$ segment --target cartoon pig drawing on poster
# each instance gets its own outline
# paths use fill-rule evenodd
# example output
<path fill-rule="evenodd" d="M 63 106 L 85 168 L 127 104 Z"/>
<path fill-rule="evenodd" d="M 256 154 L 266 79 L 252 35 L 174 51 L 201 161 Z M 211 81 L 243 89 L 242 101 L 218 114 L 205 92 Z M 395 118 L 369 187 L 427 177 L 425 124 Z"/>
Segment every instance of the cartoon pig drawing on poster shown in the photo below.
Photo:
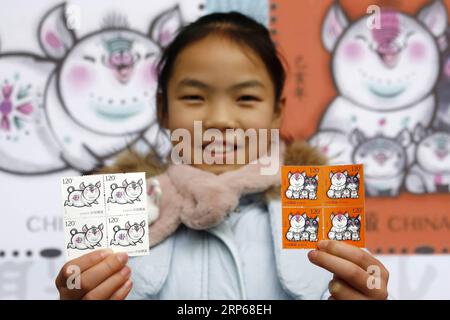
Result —
<path fill-rule="evenodd" d="M 441 57 L 441 72 L 440 79 L 436 87 L 438 104 L 438 108 L 435 120 L 434 121 L 434 127 L 439 130 L 449 132 L 450 134 L 450 67 L 450 47 L 448 47 Z M 446 35 L 447 33 L 446 42 L 449 43 L 450 41 L 450 27 L 448 27 Z"/>
<path fill-rule="evenodd" d="M 389 196 L 391 197 L 398 196 L 406 174 L 407 160 L 406 148 L 412 143 L 412 137 L 407 129 L 402 130 L 395 139 L 382 136 L 369 137 L 365 137 L 363 133 L 356 128 L 351 135 L 351 140 L 355 147 L 354 153 L 352 157 L 352 162 L 357 163 L 363 163 L 365 172 L 365 185 L 367 195 L 374 197 L 377 196 Z"/>
<path fill-rule="evenodd" d="M 148 35 L 129 28 L 125 17 L 117 15 L 109 15 L 103 21 L 101 29 L 79 38 L 67 26 L 65 14 L 66 4 L 61 4 L 50 10 L 43 18 L 39 27 L 39 43 L 47 58 L 54 66 L 54 71 L 49 77 L 43 97 L 43 107 L 46 115 L 41 119 L 47 131 L 34 145 L 37 151 L 50 149 L 54 158 L 48 157 L 47 172 L 61 167 L 61 163 L 82 172 L 88 172 L 103 164 L 105 160 L 139 141 L 153 147 L 158 141 L 156 135 L 159 128 L 155 121 L 156 117 L 155 99 L 157 70 L 157 61 L 163 47 L 169 43 L 182 23 L 179 7 L 176 6 L 158 15 L 150 25 Z M 0 162 L 2 170 L 21 173 L 22 161 L 27 161 L 28 168 L 35 161 L 42 161 L 36 157 L 26 157 L 18 152 L 17 161 Z M 6 153 L 5 146 L 0 140 L 0 153 Z M 25 113 L 30 109 L 24 108 Z"/>
<path fill-rule="evenodd" d="M 322 134 L 329 136 L 330 130 L 335 130 L 347 135 L 357 128 L 368 138 L 379 135 L 394 138 L 403 130 L 408 129 L 411 133 L 419 123 L 426 128 L 431 124 L 436 110 L 436 99 L 433 90 L 438 79 L 440 64 L 440 52 L 446 48 L 443 39 L 447 25 L 447 10 L 441 1 L 433 1 L 421 9 L 415 17 L 400 12 L 393 9 L 381 9 L 379 18 L 380 26 L 371 25 L 372 18 L 365 16 L 350 24 L 339 4 L 332 5 L 325 17 L 322 30 L 322 39 L 324 46 L 332 55 L 332 72 L 338 95 L 327 108 L 320 122 L 318 135 L 313 140 L 317 142 Z M 408 163 L 412 163 L 414 151 L 412 147 L 408 150 Z M 348 155 L 348 142 L 340 146 L 343 152 Z"/>
<path fill-rule="evenodd" d="M 432 193 L 441 192 L 446 193 L 450 192 L 450 132 L 427 130 L 419 125 L 414 132 L 414 140 L 417 144 L 416 153 L 416 161 L 410 168 L 406 178 L 405 185 L 409 192 L 418 194 L 425 193 Z"/>
<path fill-rule="evenodd" d="M 61 169 L 67 166 L 59 157 L 58 147 L 52 136 L 46 121 L 44 110 L 44 97 L 47 80 L 56 67 L 55 63 L 46 60 L 33 54 L 25 52 L 0 53 L 0 68 L 1 72 L 0 93 L 0 170 L 15 174 L 27 174 L 46 173 Z M 31 157 L 30 149 L 23 146 L 36 146 Z"/>

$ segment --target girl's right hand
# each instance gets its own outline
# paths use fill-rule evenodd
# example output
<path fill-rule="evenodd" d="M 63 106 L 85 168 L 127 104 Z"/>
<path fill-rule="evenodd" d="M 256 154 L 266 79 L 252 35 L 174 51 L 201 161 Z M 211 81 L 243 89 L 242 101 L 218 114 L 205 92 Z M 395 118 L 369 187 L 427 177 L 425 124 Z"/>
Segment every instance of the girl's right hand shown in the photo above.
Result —
<path fill-rule="evenodd" d="M 129 293 L 132 287 L 132 283 L 130 278 L 131 270 L 126 264 L 128 260 L 128 254 L 123 252 L 114 254 L 110 248 L 105 250 L 98 250 L 69 261 L 61 269 L 55 281 L 55 283 L 60 295 L 60 299 L 78 299 L 99 300 L 103 299 L 118 300 L 124 299 Z M 80 284 L 79 288 L 70 289 L 67 284 L 77 282 L 72 280 L 74 273 L 74 268 L 79 270 Z"/>

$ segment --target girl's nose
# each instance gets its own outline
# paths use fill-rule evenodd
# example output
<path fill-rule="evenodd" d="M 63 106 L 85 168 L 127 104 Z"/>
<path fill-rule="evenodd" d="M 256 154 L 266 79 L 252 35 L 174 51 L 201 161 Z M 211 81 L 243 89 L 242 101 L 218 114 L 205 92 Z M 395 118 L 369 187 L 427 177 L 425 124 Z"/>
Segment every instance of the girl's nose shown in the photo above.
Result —
<path fill-rule="evenodd" d="M 208 111 L 205 116 L 203 123 L 205 129 L 215 128 L 221 130 L 237 128 L 237 123 L 234 116 L 235 112 L 234 113 L 232 107 L 226 103 L 222 102 L 217 102 L 208 106 Z"/>

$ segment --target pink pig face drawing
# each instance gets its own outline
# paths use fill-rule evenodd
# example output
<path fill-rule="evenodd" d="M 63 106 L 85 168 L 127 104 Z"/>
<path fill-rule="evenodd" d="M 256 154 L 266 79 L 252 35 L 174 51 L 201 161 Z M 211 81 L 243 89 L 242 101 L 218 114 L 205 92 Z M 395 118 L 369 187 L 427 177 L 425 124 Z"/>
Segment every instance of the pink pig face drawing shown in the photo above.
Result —
<path fill-rule="evenodd" d="M 103 230 L 103 225 L 98 226 L 100 227 L 93 226 L 90 228 L 86 230 L 86 228 L 83 228 L 83 231 L 86 232 L 86 240 L 93 244 L 99 243 L 103 236 L 102 228 Z"/>
<path fill-rule="evenodd" d="M 128 228 L 128 236 L 129 236 L 131 240 L 136 241 L 142 238 L 145 232 L 144 231 L 145 221 L 143 221 L 140 223 L 141 224 L 135 223 L 132 225 L 128 222 L 127 221 L 126 228 Z"/>
<path fill-rule="evenodd" d="M 99 185 L 90 184 L 88 186 L 87 185 L 83 191 L 83 196 L 86 200 L 91 201 L 95 201 L 100 195 L 100 190 L 98 186 Z"/>
<path fill-rule="evenodd" d="M 138 198 L 142 193 L 142 183 L 143 183 L 140 179 L 138 182 L 132 181 L 129 183 L 127 185 L 125 189 L 126 194 L 131 198 Z"/>
<path fill-rule="evenodd" d="M 163 154 L 170 146 L 166 139 L 160 137 L 156 114 L 155 94 L 157 89 L 157 65 L 162 51 L 171 41 L 183 23 L 180 6 L 175 5 L 157 13 L 150 3 L 138 9 L 147 10 L 144 15 L 149 17 L 148 28 L 134 29 L 130 24 L 135 21 L 122 13 L 112 12 L 108 6 L 93 19 L 87 19 L 88 25 L 98 19 L 98 25 L 74 30 L 70 28 L 67 3 L 63 3 L 50 8 L 41 19 L 38 30 L 38 42 L 44 55 L 24 52 L 0 53 L 0 66 L 2 81 L 0 88 L 0 170 L 15 173 L 45 174 L 71 168 L 83 173 L 104 165 L 106 160 L 110 159 L 128 147 L 143 149 L 153 147 Z M 96 14 L 97 10 L 86 5 L 84 16 Z M 33 145 L 33 157 L 29 156 L 29 145 Z"/>
<path fill-rule="evenodd" d="M 340 94 L 357 103 L 372 110 L 387 111 L 410 105 L 428 95 L 436 83 L 439 73 L 440 38 L 444 32 L 447 24 L 446 7 L 439 1 L 435 1 L 421 9 L 415 17 L 400 12 L 393 9 L 382 8 L 375 16 L 366 15 L 353 22 L 349 22 L 340 6 L 336 4 L 331 7 L 325 19 L 322 33 L 322 37 L 325 48 L 332 53 L 332 70 L 335 82 Z"/>
<path fill-rule="evenodd" d="M 333 227 L 339 228 L 343 228 L 347 226 L 347 223 L 349 216 L 347 212 L 346 211 L 343 215 L 342 213 L 332 214 L 331 217 Z"/>
<path fill-rule="evenodd" d="M 47 56 L 57 61 L 59 66 L 54 83 L 62 108 L 76 124 L 95 133 L 113 136 L 138 133 L 149 127 L 155 119 L 156 110 L 154 101 L 157 83 L 157 61 L 163 47 L 170 42 L 175 31 L 180 27 L 181 19 L 177 6 L 158 15 L 151 25 L 147 34 L 129 28 L 126 17 L 118 15 L 107 16 L 103 21 L 101 28 L 78 39 L 73 31 L 68 29 L 64 13 L 65 5 L 55 7 L 45 16 L 40 26 L 40 42 Z"/>
<path fill-rule="evenodd" d="M 340 187 L 345 185 L 347 178 L 348 174 L 347 171 L 343 171 L 345 172 L 335 172 L 337 173 L 330 172 L 330 176 L 331 184 L 334 186 Z"/>

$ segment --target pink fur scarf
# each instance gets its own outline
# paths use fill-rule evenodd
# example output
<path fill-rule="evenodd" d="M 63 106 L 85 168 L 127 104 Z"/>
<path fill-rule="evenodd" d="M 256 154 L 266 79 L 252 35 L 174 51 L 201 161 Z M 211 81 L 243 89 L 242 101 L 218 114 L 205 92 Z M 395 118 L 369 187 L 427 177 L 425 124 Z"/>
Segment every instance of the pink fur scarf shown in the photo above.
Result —
<path fill-rule="evenodd" d="M 154 246 L 175 232 L 179 225 L 183 224 L 190 228 L 200 230 L 209 228 L 220 224 L 228 213 L 236 208 L 242 195 L 264 191 L 274 186 L 280 186 L 280 171 L 273 175 L 262 175 L 259 170 L 264 166 L 258 161 L 244 166 L 238 169 L 218 175 L 195 168 L 189 165 L 170 165 L 165 173 L 156 177 L 162 191 L 162 198 L 159 204 L 159 217 L 149 226 L 150 247 Z M 281 141 L 280 146 L 279 162 L 282 166 L 285 146 Z"/>

